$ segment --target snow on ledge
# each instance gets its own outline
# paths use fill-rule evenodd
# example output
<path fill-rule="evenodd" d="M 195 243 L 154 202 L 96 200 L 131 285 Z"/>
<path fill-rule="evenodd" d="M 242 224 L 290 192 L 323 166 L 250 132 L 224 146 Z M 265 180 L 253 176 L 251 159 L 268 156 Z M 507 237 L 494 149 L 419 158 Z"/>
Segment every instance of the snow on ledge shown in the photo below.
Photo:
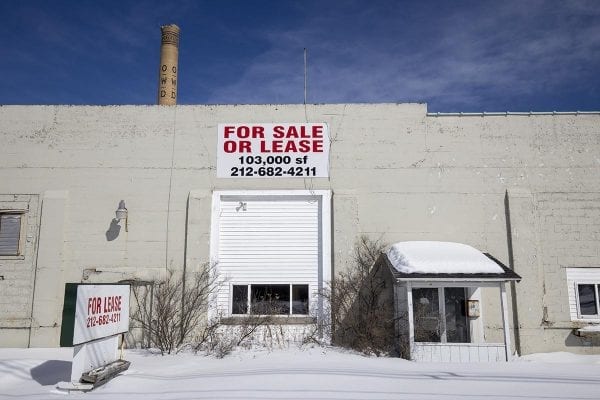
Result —
<path fill-rule="evenodd" d="M 600 334 L 600 325 L 598 324 L 591 324 L 593 325 L 588 325 L 577 330 L 580 333 L 596 333 Z"/>
<path fill-rule="evenodd" d="M 450 242 L 424 241 L 408 241 L 394 244 L 387 252 L 387 256 L 394 268 L 402 273 L 415 273 L 446 274 L 459 273 L 466 274 L 489 273 L 501 274 L 505 272 L 501 267 L 478 250 L 468 245 Z"/>

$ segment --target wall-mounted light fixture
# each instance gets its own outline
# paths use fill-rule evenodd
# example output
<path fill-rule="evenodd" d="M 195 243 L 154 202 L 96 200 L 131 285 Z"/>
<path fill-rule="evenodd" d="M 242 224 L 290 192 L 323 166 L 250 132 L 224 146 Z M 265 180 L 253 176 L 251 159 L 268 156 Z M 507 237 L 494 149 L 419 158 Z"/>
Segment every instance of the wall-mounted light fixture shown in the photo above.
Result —
<path fill-rule="evenodd" d="M 121 200 L 119 204 L 118 208 L 115 213 L 117 222 L 118 221 L 120 221 L 124 220 L 125 222 L 125 231 L 128 232 L 128 211 L 126 207 L 125 206 L 125 201 Z"/>

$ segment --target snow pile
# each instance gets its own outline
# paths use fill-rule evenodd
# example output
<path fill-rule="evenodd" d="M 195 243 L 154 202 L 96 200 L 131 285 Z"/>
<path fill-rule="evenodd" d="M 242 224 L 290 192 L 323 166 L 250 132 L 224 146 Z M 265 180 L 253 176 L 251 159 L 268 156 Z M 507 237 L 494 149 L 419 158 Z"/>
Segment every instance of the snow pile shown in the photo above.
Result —
<path fill-rule="evenodd" d="M 408 241 L 394 244 L 387 252 L 387 256 L 394 268 L 403 273 L 419 273 L 442 274 L 461 273 L 465 274 L 486 273 L 500 274 L 504 272 L 502 268 L 478 250 L 465 244 L 449 242 L 425 241 Z"/>
<path fill-rule="evenodd" d="M 546 363 L 573 364 L 595 364 L 600 365 L 600 355 L 587 355 L 575 354 L 567 352 L 555 352 L 551 353 L 539 353 L 522 356 L 517 361 L 541 362 Z"/>
<path fill-rule="evenodd" d="M 386 400 L 417 399 L 422 400 L 509 399 L 532 400 L 551 399 L 555 400 L 598 399 L 600 365 L 592 362 L 597 356 L 583 356 L 566 353 L 527 356 L 529 362 L 459 364 L 443 363 L 415 363 L 395 358 L 366 357 L 332 348 L 305 347 L 271 351 L 252 350 L 235 352 L 222 359 L 217 359 L 184 353 L 164 357 L 139 350 L 126 350 L 126 360 L 133 362 L 129 370 L 90 393 L 75 393 L 67 394 L 56 389 L 56 383 L 69 379 L 72 349 L 0 349 L 0 399 L 99 400 L 128 400 L 269 399 Z"/>

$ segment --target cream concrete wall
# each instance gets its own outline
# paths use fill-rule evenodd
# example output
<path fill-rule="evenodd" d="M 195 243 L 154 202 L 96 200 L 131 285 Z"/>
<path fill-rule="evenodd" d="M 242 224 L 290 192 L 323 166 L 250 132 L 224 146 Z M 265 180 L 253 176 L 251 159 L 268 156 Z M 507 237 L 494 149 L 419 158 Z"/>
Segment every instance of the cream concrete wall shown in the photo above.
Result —
<path fill-rule="evenodd" d="M 212 190 L 271 189 L 329 189 L 333 191 L 333 254 L 335 271 L 346 267 L 350 259 L 355 238 L 364 233 L 389 243 L 402 240 L 446 240 L 463 242 L 490 253 L 514 269 L 525 278 L 516 288 L 522 352 L 558 350 L 597 352 L 597 348 L 571 338 L 564 268 L 571 266 L 598 266 L 599 250 L 600 146 L 600 115 L 514 116 L 427 116 L 425 104 L 337 104 L 331 105 L 304 105 L 132 106 L 0 106 L 0 195 L 43 195 L 50 190 L 67 192 L 62 220 L 53 224 L 62 229 L 61 280 L 68 282 L 108 282 L 131 278 L 150 279 L 171 270 L 195 270 L 208 260 Z M 331 134 L 330 178 L 300 179 L 216 179 L 216 124 L 226 122 L 305 122 L 328 122 Z M 0 259 L 2 314 L 0 344 L 26 345 L 31 312 L 17 311 L 16 300 L 32 303 L 35 271 L 43 268 L 37 249 L 31 248 L 20 279 L 6 272 L 15 265 Z M 111 221 L 120 200 L 125 200 L 129 212 L 128 231 Z M 55 320 L 40 320 L 34 316 L 32 332 L 59 329 Z M 47 305 L 47 314 L 55 315 L 64 295 L 59 290 Z M 509 252 L 505 200 L 508 191 L 513 249 Z M 498 300 L 495 293 L 483 305 L 493 321 Z M 34 345 L 57 345 L 56 334 L 43 334 Z M 11 315 L 21 318 L 21 330 L 6 330 Z M 486 329 L 490 337 L 499 335 L 493 323 Z M 35 225 L 39 226 L 39 214 L 30 213 Z"/>

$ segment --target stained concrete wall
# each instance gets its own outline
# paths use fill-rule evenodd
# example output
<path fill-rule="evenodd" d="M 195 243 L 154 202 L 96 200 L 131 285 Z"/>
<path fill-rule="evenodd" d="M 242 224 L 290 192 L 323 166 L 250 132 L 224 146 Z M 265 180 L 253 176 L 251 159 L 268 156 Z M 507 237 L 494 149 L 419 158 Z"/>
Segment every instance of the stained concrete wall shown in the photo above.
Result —
<path fill-rule="evenodd" d="M 20 265 L 0 258 L 0 301 L 2 305 L 0 344 L 56 346 L 58 327 L 62 293 L 59 289 L 48 302 L 30 305 L 45 288 L 36 277 L 48 264 L 61 273 L 53 275 L 58 288 L 62 282 L 108 282 L 131 278 L 148 279 L 164 274 L 167 269 L 192 271 L 208 260 L 212 190 L 269 189 L 330 189 L 333 193 L 333 253 L 335 270 L 341 270 L 349 263 L 355 239 L 363 233 L 390 243 L 402 240 L 450 240 L 469 244 L 511 265 L 525 279 L 515 287 L 522 353 L 554 350 L 597 351 L 594 347 L 571 336 L 564 268 L 573 266 L 598 267 L 600 224 L 600 173 L 600 115 L 486 116 L 427 116 L 425 104 L 340 104 L 336 105 L 154 106 L 0 106 L 0 195 L 42 197 L 54 193 L 51 202 L 60 203 L 63 211 L 52 212 L 49 230 L 61 231 L 62 247 L 49 254 L 34 246 L 44 233 L 36 233 Z M 331 132 L 330 178 L 300 179 L 216 179 L 217 123 L 230 122 L 306 122 L 327 122 Z M 120 200 L 124 200 L 129 211 L 128 232 L 112 219 Z M 44 222 L 39 204 L 29 214 L 28 229 L 35 233 Z M 494 293 L 483 305 L 493 321 L 500 305 Z M 498 327 L 491 323 L 485 332 L 491 339 L 499 335 Z M 507 221 L 512 229 L 508 236 Z"/>

